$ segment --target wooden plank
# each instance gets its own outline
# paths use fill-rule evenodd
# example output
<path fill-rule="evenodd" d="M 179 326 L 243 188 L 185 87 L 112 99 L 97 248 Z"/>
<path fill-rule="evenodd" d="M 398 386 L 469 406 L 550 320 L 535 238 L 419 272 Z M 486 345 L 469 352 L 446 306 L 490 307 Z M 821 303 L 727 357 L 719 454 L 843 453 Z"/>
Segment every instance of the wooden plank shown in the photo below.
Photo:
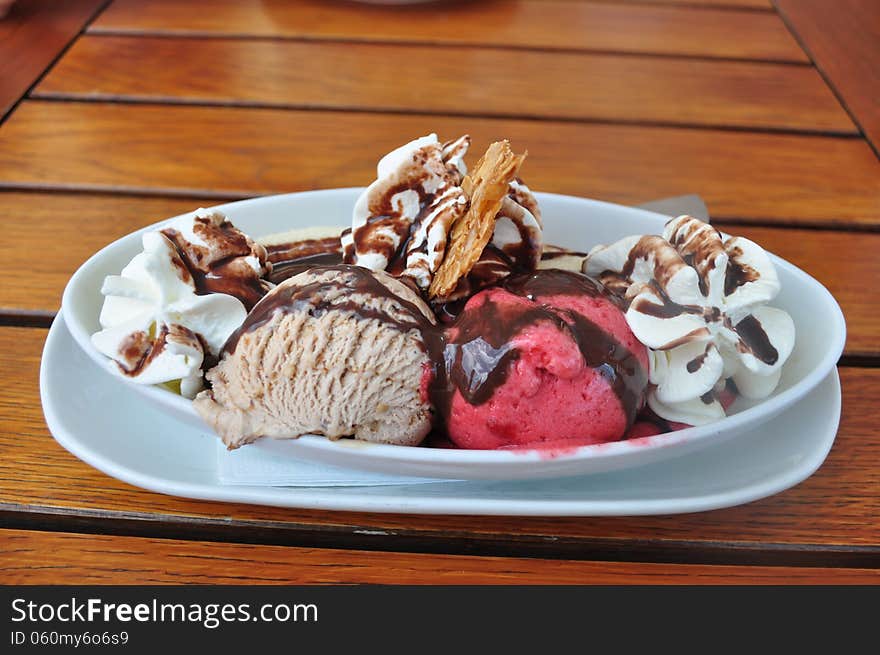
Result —
<path fill-rule="evenodd" d="M 24 103 L 0 131 L 0 186 L 13 187 L 125 191 L 231 198 L 286 191 L 368 184 L 374 177 L 376 162 L 383 154 L 417 136 L 435 131 L 445 138 L 464 133 L 473 135 L 473 153 L 480 153 L 492 139 L 505 138 L 530 153 L 522 173 L 533 188 L 633 204 L 660 197 L 691 193 L 702 194 L 716 220 L 729 217 L 773 222 L 875 226 L 880 225 L 880 163 L 866 143 L 856 139 L 798 135 L 504 119 L 439 117 L 344 112 L 31 101 Z"/>
<path fill-rule="evenodd" d="M 875 0 L 839 0 L 833 3 L 822 0 L 775 0 L 780 12 L 794 31 L 817 66 L 825 75 L 873 144 L 876 151 L 880 153 L 880 43 L 880 4 Z"/>
<path fill-rule="evenodd" d="M 526 48 L 567 49 L 806 62 L 806 56 L 774 13 L 674 6 L 570 2 L 565 0 L 520 0 L 512 2 L 467 2 L 437 5 L 388 6 L 347 3 L 327 3 L 320 0 L 202 0 L 183 3 L 173 0 L 154 0 L 146 4 L 135 0 L 116 0 L 92 27 L 91 31 L 248 36 L 446 44 Z"/>
<path fill-rule="evenodd" d="M 431 516 L 314 511 L 189 500 L 151 493 L 111 479 L 68 454 L 50 437 L 45 426 L 37 392 L 38 365 L 45 329 L 0 327 L 0 453 L 0 507 L 8 528 L 36 523 L 118 530 L 142 535 L 258 541 L 280 544 L 338 546 L 369 549 L 494 554 L 564 555 L 570 559 L 650 560 L 727 563 L 733 562 L 790 564 L 808 558 L 812 564 L 862 566 L 880 556 L 880 481 L 880 442 L 875 438 L 879 415 L 874 391 L 880 384 L 880 369 L 841 369 L 844 405 L 841 428 L 828 459 L 815 474 L 797 486 L 772 497 L 729 509 L 667 517 L 601 517 L 595 518 Z"/>
<path fill-rule="evenodd" d="M 70 276 L 82 262 L 106 244 L 147 224 L 203 206 L 214 205 L 216 201 L 203 198 L 155 198 L 130 196 L 0 191 L 0 204 L 4 209 L 1 220 L 6 238 L 0 241 L 0 279 L 15 281 L 0 287 L 0 311 L 33 312 L 49 318 L 58 307 L 62 292 Z M 880 251 L 880 234 L 734 226 L 726 226 L 728 232 L 748 237 L 803 269 L 826 285 L 842 306 L 848 325 L 847 355 L 880 355 L 880 323 L 875 319 L 880 313 L 880 294 L 864 292 L 865 281 L 880 279 L 880 260 L 873 254 Z M 827 256 L 829 252 L 848 253 L 847 258 Z"/>
<path fill-rule="evenodd" d="M 683 60 L 666 58 L 467 48 L 449 48 L 439 57 L 436 48 L 423 46 L 178 38 L 93 36 L 80 39 L 37 89 L 36 97 L 190 102 L 311 108 L 362 109 L 425 113 L 528 117 L 799 130 L 856 134 L 856 128 L 817 72 L 810 67 L 748 62 Z M 422 83 L 401 83 L 422 78 L 428 70 L 431 76 Z"/>
<path fill-rule="evenodd" d="M 62 51 L 80 32 L 87 22 L 104 2 L 103 0 L 70 0 L 60 3 L 53 0 L 18 0 L 0 22 L 0 121 L 4 117 Z"/>
<path fill-rule="evenodd" d="M 846 356 L 875 356 L 880 355 L 880 294 L 871 291 L 865 294 L 866 280 L 880 280 L 880 259 L 876 255 L 880 250 L 880 234 L 771 228 L 735 225 L 727 226 L 719 225 L 725 232 L 749 238 L 812 275 L 829 289 L 841 306 L 847 322 Z"/>
<path fill-rule="evenodd" d="M 690 584 L 786 584 L 880 584 L 880 569 L 738 566 L 608 562 L 400 553 L 223 543 L 0 529 L 0 578 L 7 584 L 122 584 L 126 585 L 169 584 L 420 584 L 462 585 L 473 584 Z"/>

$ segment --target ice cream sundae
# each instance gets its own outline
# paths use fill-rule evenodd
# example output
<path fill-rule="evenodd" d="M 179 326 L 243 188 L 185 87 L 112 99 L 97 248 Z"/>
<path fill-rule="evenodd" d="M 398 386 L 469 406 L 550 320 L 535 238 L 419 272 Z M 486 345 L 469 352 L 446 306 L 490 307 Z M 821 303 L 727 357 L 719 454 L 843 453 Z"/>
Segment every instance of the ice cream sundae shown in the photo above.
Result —
<path fill-rule="evenodd" d="M 471 449 L 575 447 L 636 437 L 722 419 L 735 397 L 762 398 L 773 392 L 795 341 L 793 321 L 784 311 L 768 306 L 780 289 L 769 255 L 750 240 L 723 236 L 714 228 L 688 215 L 669 220 L 662 234 L 627 236 L 584 253 L 545 243 L 540 205 L 521 176 L 526 153 L 516 154 L 505 140 L 493 143 L 471 168 L 465 162 L 471 139 L 466 135 L 443 142 L 433 133 L 399 147 L 380 159 L 375 179 L 355 200 L 349 226 L 296 229 L 255 239 L 240 232 L 222 214 L 201 209 L 143 234 L 143 250 L 120 273 L 105 279 L 101 330 L 93 335 L 93 345 L 110 358 L 115 372 L 136 383 L 160 384 L 193 400 L 195 409 L 231 449 L 265 438 L 292 438 L 312 434 L 405 446 L 434 445 Z"/>

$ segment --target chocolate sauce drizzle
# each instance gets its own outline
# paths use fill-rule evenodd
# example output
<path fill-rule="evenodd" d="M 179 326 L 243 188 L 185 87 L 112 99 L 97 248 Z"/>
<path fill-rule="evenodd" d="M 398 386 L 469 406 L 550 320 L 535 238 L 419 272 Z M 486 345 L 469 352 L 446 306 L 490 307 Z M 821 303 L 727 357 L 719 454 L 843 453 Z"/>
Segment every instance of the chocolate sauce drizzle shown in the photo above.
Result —
<path fill-rule="evenodd" d="M 620 400 L 628 421 L 627 426 L 631 426 L 643 404 L 648 375 L 635 355 L 600 326 L 576 312 L 556 310 L 563 315 L 564 326 L 558 326 L 575 340 L 587 365 L 592 367 L 605 377 Z M 506 290 L 539 303 L 545 298 L 561 295 L 586 295 L 605 298 L 617 304 L 617 299 L 598 284 L 583 275 L 567 271 L 551 269 L 534 273 L 514 276 L 505 280 L 503 285 Z"/>
<path fill-rule="evenodd" d="M 709 287 L 709 275 L 715 269 L 717 258 L 724 254 L 720 233 L 713 227 L 697 219 L 691 217 L 678 225 L 671 236 L 669 242 L 678 251 L 685 263 L 697 272 L 699 289 L 704 296 L 708 295 Z"/>
<path fill-rule="evenodd" d="M 369 217 L 364 225 L 360 225 L 352 231 L 354 249 L 344 253 L 344 262 L 353 264 L 357 253 L 379 253 L 387 260 L 386 272 L 397 277 L 406 269 L 409 245 L 413 235 L 417 233 L 422 223 L 436 208 L 435 201 L 441 202 L 451 187 L 457 187 L 461 182 L 461 172 L 450 163 L 451 159 L 460 156 L 468 148 L 469 138 L 465 136 L 454 141 L 450 141 L 438 146 L 427 146 L 413 153 L 412 161 L 399 171 L 400 178 L 396 183 L 385 186 L 379 195 L 374 193 L 369 197 L 368 213 Z M 418 196 L 419 209 L 415 217 L 404 217 L 402 205 L 393 203 L 394 197 L 403 192 L 415 192 Z M 439 184 L 433 193 L 425 190 L 426 179 L 431 175 L 437 176 Z M 418 250 L 426 253 L 427 243 L 426 239 Z"/>
<path fill-rule="evenodd" d="M 741 248 L 735 247 L 729 250 L 729 261 L 725 272 L 724 293 L 729 296 L 741 286 L 759 279 L 760 275 L 755 269 L 737 260 L 743 253 Z"/>
<path fill-rule="evenodd" d="M 334 266 L 342 264 L 343 260 L 341 252 L 320 252 L 309 255 L 288 260 L 280 261 L 273 265 L 273 269 L 268 278 L 273 284 L 279 284 L 285 280 L 316 267 L 323 267 Z"/>
<path fill-rule="evenodd" d="M 353 231 L 353 238 L 357 253 L 377 252 L 383 255 L 387 262 L 385 270 L 392 275 L 399 275 L 406 266 L 405 255 L 409 240 L 427 214 L 434 199 L 434 194 L 425 192 L 420 179 L 408 178 L 386 189 L 382 196 L 369 205 L 370 216 L 366 224 Z M 392 200 L 396 194 L 411 190 L 419 195 L 419 212 L 412 222 L 403 216 L 401 210 L 393 205 Z M 396 236 L 396 243 L 388 234 L 389 230 Z"/>
<path fill-rule="evenodd" d="M 310 239 L 279 243 L 266 246 L 268 254 L 267 260 L 273 263 L 272 270 L 266 279 L 276 285 L 291 277 L 315 267 L 337 266 L 344 262 L 343 249 L 340 236 L 333 236 L 319 239 Z M 349 227 L 346 231 L 351 232 Z"/>
<path fill-rule="evenodd" d="M 717 307 L 705 307 L 697 305 L 689 305 L 677 303 L 670 298 L 663 288 L 655 280 L 651 280 L 649 284 L 654 292 L 656 298 L 660 300 L 660 304 L 651 301 L 646 298 L 637 298 L 634 302 L 633 309 L 641 313 L 658 318 L 666 319 L 673 318 L 686 313 L 701 316 L 708 322 L 716 322 L 721 319 L 721 310 Z"/>
<path fill-rule="evenodd" d="M 501 285 L 506 291 L 532 301 L 534 305 L 525 309 L 521 306 L 498 303 L 488 300 L 477 309 L 460 315 L 451 332 L 427 341 L 437 363 L 435 380 L 430 391 L 432 401 L 442 416 L 448 416 L 456 389 L 471 404 L 478 405 L 488 401 L 499 386 L 503 385 L 519 352 L 510 342 L 527 327 L 543 323 L 553 326 L 576 343 L 587 365 L 597 370 L 608 382 L 620 400 L 627 418 L 627 427 L 631 426 L 643 402 L 648 375 L 635 355 L 598 325 L 576 312 L 552 308 L 541 299 L 562 295 L 608 296 L 600 288 L 583 275 L 559 270 L 547 270 L 534 273 L 520 274 L 507 278 Z"/>
<path fill-rule="evenodd" d="M 550 261 L 565 257 L 578 257 L 582 258 L 587 256 L 587 253 L 559 248 L 559 250 L 544 250 L 541 255 L 541 261 Z"/>
<path fill-rule="evenodd" d="M 341 261 L 342 249 L 340 235 L 315 239 L 304 239 L 274 244 L 265 246 L 268 255 L 267 260 L 274 263 L 300 259 L 321 254 L 338 253 Z"/>
<path fill-rule="evenodd" d="M 189 243 L 179 231 L 169 228 L 160 231 L 172 244 L 178 256 L 173 261 L 184 281 L 192 280 L 197 295 L 207 295 L 213 293 L 221 293 L 233 296 L 239 299 L 248 311 L 264 296 L 269 287 L 242 259 L 253 254 L 246 236 L 235 228 L 230 221 L 225 221 L 220 225 L 205 229 L 211 232 L 202 235 L 218 242 L 217 250 L 229 254 L 212 262 L 207 259 L 207 249 Z"/>
<path fill-rule="evenodd" d="M 738 346 L 739 352 L 748 352 L 767 365 L 774 365 L 778 360 L 779 354 L 771 342 L 760 321 L 753 315 L 748 315 L 733 327 L 740 338 Z"/>
<path fill-rule="evenodd" d="M 703 365 L 711 349 L 712 344 L 708 343 L 703 353 L 689 361 L 686 366 L 687 371 L 692 374 L 697 372 Z"/>
<path fill-rule="evenodd" d="M 349 312 L 364 319 L 375 319 L 395 329 L 405 332 L 415 329 L 423 333 L 429 332 L 434 326 L 417 305 L 402 298 L 380 282 L 369 269 L 352 265 L 340 264 L 334 266 L 308 267 L 319 279 L 303 284 L 288 283 L 277 287 L 254 307 L 241 326 L 232 333 L 223 348 L 224 353 L 234 353 L 241 336 L 255 330 L 271 321 L 276 312 L 291 313 L 306 312 L 313 316 L 319 316 L 329 310 Z M 350 298 L 355 294 L 363 294 L 392 300 L 404 318 L 396 317 L 385 311 L 369 307 Z M 343 298 L 338 303 L 328 299 L 329 292 L 345 292 L 341 295 L 337 293 L 331 296 L 336 299 Z"/>
<path fill-rule="evenodd" d="M 117 360 L 117 365 L 121 372 L 130 377 L 136 377 L 142 373 L 164 350 L 169 329 L 167 325 L 162 325 L 160 332 L 152 339 L 146 331 L 137 331 L 127 336 L 120 345 L 119 352 L 121 361 Z"/>

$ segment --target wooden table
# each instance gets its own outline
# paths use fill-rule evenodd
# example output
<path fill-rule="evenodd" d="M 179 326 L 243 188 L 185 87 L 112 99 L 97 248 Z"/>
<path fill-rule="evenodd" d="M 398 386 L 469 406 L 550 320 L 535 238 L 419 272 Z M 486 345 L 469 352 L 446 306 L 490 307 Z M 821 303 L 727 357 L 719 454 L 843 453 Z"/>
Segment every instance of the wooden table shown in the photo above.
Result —
<path fill-rule="evenodd" d="M 360 582 L 427 583 L 880 583 L 880 407 L 873 395 L 880 386 L 880 158 L 880 6 L 871 0 L 466 1 L 396 8 L 314 0 L 67 0 L 19 0 L 0 28 L 0 353 L 0 581 L 9 583 Z M 475 153 L 500 136 L 529 149 L 528 180 L 533 188 L 635 204 L 664 196 L 698 192 L 706 201 L 715 223 L 757 241 L 815 276 L 836 295 L 848 319 L 848 340 L 840 366 L 845 410 L 836 443 L 821 470 L 791 490 L 743 506 L 689 515 L 626 518 L 529 518 L 407 515 L 309 511 L 195 501 L 150 493 L 107 477 L 68 454 L 50 437 L 36 387 L 41 350 L 67 278 L 90 253 L 135 228 L 207 203 L 279 192 L 366 184 L 381 153 L 426 132 L 473 135 Z"/>

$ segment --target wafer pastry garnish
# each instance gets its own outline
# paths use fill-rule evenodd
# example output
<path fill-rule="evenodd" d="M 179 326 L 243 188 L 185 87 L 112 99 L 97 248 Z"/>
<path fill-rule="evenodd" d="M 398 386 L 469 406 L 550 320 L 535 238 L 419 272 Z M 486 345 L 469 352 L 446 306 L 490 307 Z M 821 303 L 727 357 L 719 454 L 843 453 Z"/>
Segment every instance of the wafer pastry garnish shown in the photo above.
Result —
<path fill-rule="evenodd" d="M 450 231 L 449 242 L 444 259 L 434 276 L 429 289 L 430 298 L 444 298 L 455 289 L 460 279 L 468 275 L 492 237 L 496 218 L 504 197 L 508 194 L 510 182 L 514 180 L 527 154 L 518 155 L 513 153 L 507 140 L 492 144 L 462 182 L 462 187 L 470 201 L 468 212 L 454 223 Z"/>

